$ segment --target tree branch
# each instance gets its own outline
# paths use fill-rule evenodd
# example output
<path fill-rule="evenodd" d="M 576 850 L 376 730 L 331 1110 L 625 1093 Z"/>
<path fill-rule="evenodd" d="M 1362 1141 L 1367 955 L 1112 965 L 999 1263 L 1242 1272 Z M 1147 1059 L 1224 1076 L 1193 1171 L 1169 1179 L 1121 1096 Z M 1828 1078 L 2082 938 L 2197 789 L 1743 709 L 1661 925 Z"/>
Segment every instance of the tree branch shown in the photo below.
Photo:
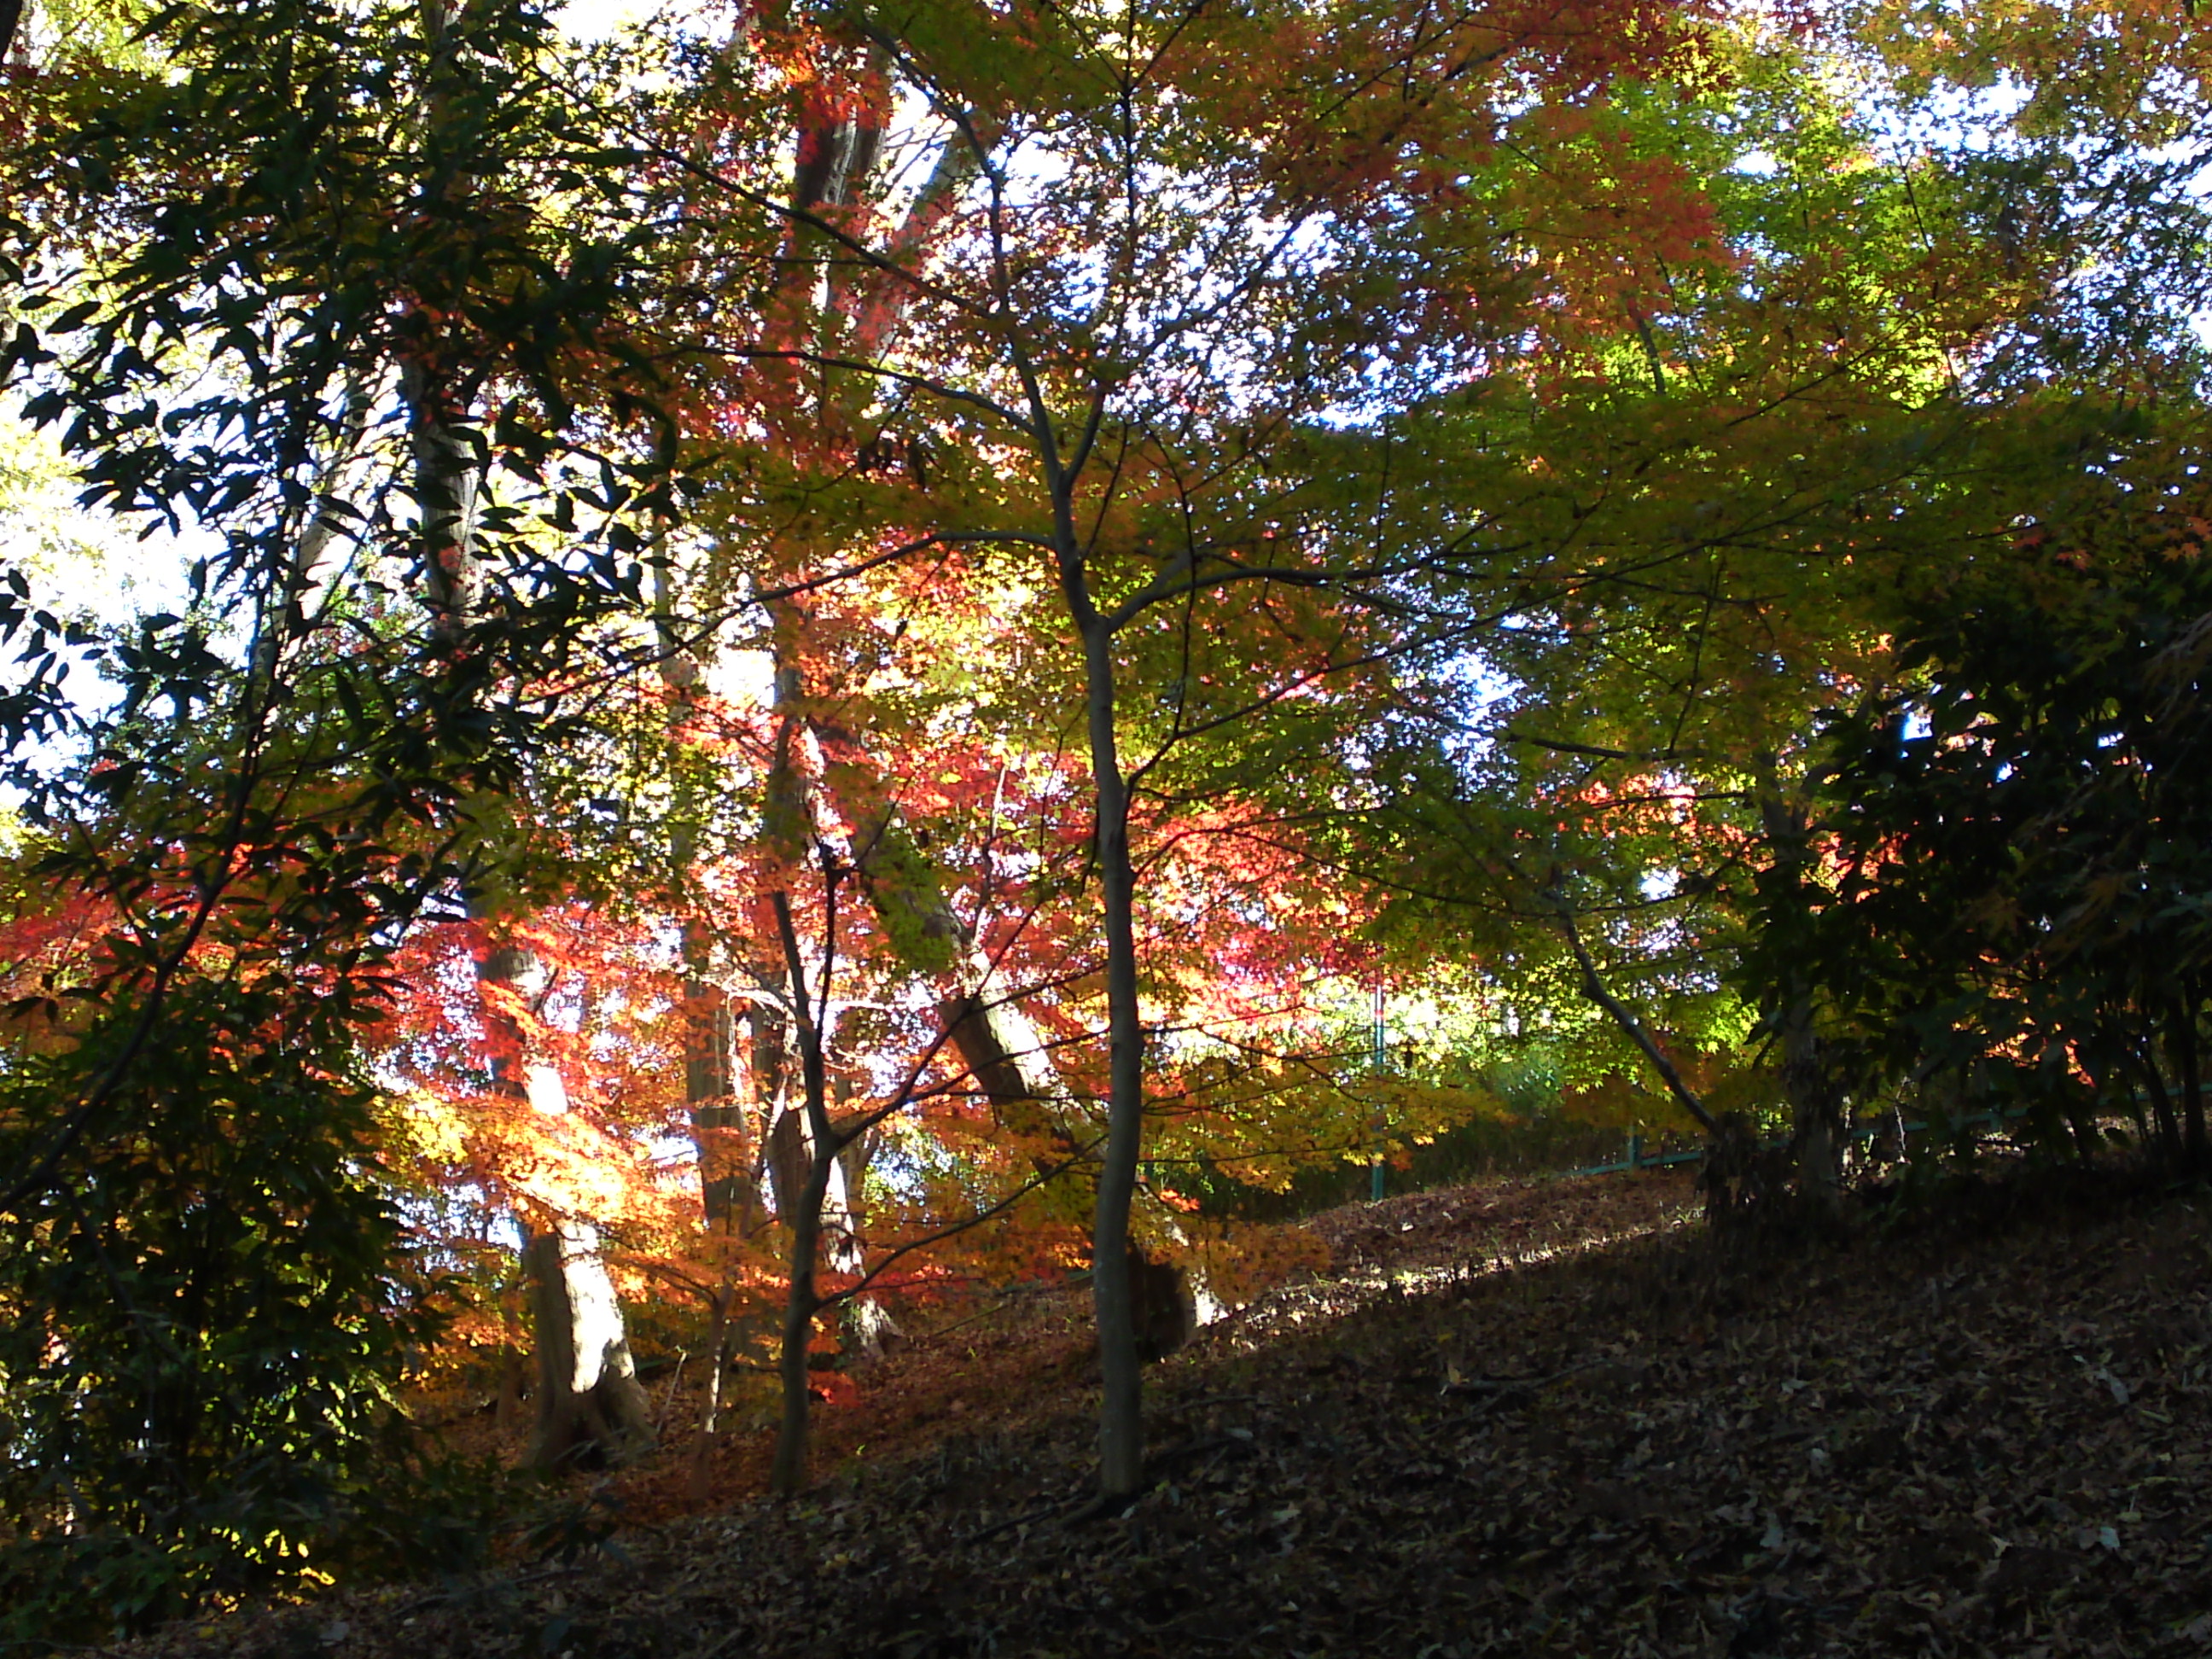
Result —
<path fill-rule="evenodd" d="M 1720 1126 L 1711 1112 L 1684 1081 L 1676 1067 L 1652 1038 L 1634 1012 L 1607 990 L 1599 976 L 1595 963 L 1581 939 L 1572 913 L 1554 889 L 1552 897 L 1561 927 L 1582 971 L 1581 989 L 1584 996 L 1606 1012 L 1649 1059 L 1678 1102 L 1711 1134 L 1717 1134 Z"/>

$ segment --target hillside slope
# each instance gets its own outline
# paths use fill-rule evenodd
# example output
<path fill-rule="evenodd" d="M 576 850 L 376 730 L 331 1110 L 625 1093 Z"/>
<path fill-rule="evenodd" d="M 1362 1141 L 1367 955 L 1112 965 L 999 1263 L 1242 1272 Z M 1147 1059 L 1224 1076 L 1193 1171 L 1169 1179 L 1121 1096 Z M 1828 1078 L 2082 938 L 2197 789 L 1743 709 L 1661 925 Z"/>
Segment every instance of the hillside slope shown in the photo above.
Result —
<path fill-rule="evenodd" d="M 1556 1655 L 2196 1655 L 2211 1651 L 2212 1242 L 2196 1200 L 2108 1199 L 2101 1206 L 1986 1193 L 1975 1225 L 1724 1261 L 1690 1224 L 1686 1182 L 1642 1178 L 1425 1194 L 1317 1218 L 1334 1256 L 1329 1273 L 1273 1297 L 1154 1375 L 1155 1488 L 1123 1516 L 1070 1526 L 1058 1517 L 1084 1497 L 1091 1437 L 1083 1368 L 1046 1344 L 916 1356 L 898 1397 L 931 1442 L 854 1459 L 812 1498 L 782 1512 L 760 1501 L 621 1536 L 619 1551 L 442 1589 L 386 1589 L 171 1633 L 155 1651 L 410 1659 L 504 1652 L 572 1659 L 1243 1654 Z M 988 1404 L 1013 1383 L 1027 1408 L 1002 1424 Z"/>

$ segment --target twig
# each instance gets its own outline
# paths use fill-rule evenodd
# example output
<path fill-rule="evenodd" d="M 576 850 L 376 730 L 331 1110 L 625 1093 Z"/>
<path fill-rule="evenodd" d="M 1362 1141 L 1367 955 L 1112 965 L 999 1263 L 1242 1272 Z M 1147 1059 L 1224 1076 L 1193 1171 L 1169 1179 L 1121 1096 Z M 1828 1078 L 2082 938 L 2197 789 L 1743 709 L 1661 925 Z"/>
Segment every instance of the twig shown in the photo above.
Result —
<path fill-rule="evenodd" d="M 1470 1395 L 1496 1399 L 1515 1391 L 1538 1392 L 1571 1376 L 1595 1368 L 1609 1361 L 1597 1358 L 1542 1376 L 1448 1380 L 1439 1388 L 1439 1397 Z"/>
<path fill-rule="evenodd" d="M 683 1367 L 690 1357 L 688 1351 L 679 1352 L 655 1423 L 655 1434 L 665 1431 L 668 1416 L 672 1407 L 680 1382 Z"/>
<path fill-rule="evenodd" d="M 1062 1518 L 1060 1524 L 1068 1528 L 1086 1524 L 1094 1520 L 1109 1519 L 1126 1512 L 1152 1488 L 1152 1483 L 1148 1482 L 1133 1492 L 1120 1494 L 1099 1493 Z"/>
<path fill-rule="evenodd" d="M 1066 1515 L 1071 1523 L 1078 1517 L 1078 1512 L 1097 1500 L 1063 1501 L 995 1523 L 964 1536 L 958 1540 L 958 1547 L 969 1547 L 1019 1528 Z"/>

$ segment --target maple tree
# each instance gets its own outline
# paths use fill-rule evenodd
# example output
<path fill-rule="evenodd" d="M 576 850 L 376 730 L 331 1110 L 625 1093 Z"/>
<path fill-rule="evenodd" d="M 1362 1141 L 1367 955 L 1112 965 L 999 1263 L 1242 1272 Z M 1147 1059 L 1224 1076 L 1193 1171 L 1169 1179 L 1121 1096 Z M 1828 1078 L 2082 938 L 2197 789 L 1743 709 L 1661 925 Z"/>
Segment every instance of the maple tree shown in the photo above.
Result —
<path fill-rule="evenodd" d="M 1674 1030 L 1680 1061 L 1772 1042 L 1778 1064 L 1765 1083 L 1786 1097 L 1803 1194 L 1832 1206 L 1844 1144 L 1841 1082 L 1824 1057 L 1810 985 L 1767 978 L 1748 1007 L 1724 968 L 1747 934 L 1754 884 L 1789 884 L 1803 863 L 1814 720 L 1890 682 L 1899 586 L 2008 538 L 2036 460 L 1993 356 L 2063 279 L 2047 258 L 1990 258 L 1977 189 L 1931 156 L 1886 161 L 1884 132 L 1852 110 L 1819 49 L 1753 24 L 1723 45 L 1743 55 L 1722 93 L 1688 110 L 1650 102 L 1630 112 L 1702 161 L 1735 264 L 1673 272 L 1668 307 L 1547 400 L 1505 385 L 1478 401 L 1425 410 L 1402 428 L 1412 465 L 1449 482 L 1406 501 L 1415 522 L 1462 524 L 1486 558 L 1450 569 L 1449 604 L 1508 617 L 1476 653 L 1492 687 L 1466 716 L 1468 667 L 1454 663 L 1422 702 L 1434 737 L 1409 722 L 1392 817 L 1402 825 L 1401 914 L 1413 938 L 1483 916 L 1485 946 L 1522 1000 L 1545 1008 L 1584 995 L 1618 1028 L 1604 1064 L 1650 1069 L 1690 1119 L 1711 1119 L 1695 1090 L 1674 1086 L 1668 1042 L 1650 1042 L 1650 1024 Z"/>
<path fill-rule="evenodd" d="M 978 445 L 1006 459 L 926 492 L 927 519 L 846 557 L 854 567 L 948 547 L 1039 557 L 1078 647 L 1105 950 L 1109 1124 L 1091 1255 L 1107 1382 L 1102 1420 L 1103 1492 L 1119 1498 L 1142 1479 L 1124 1244 L 1144 1133 L 1143 1031 L 1130 784 L 1171 777 L 1170 753 L 1225 748 L 1241 720 L 1316 692 L 1335 672 L 1411 647 L 1374 630 L 1340 596 L 1406 568 L 1352 530 L 1347 502 L 1376 465 L 1373 414 L 1486 351 L 1519 351 L 1524 329 L 1559 351 L 1588 337 L 1572 307 L 1624 280 L 1609 254 L 1580 264 L 1589 231 L 1607 222 L 1606 248 L 1696 252 L 1704 234 L 1696 198 L 1659 157 L 1621 171 L 1601 89 L 1620 70 L 1656 74 L 1691 60 L 1681 15 L 1630 9 L 1542 25 L 1358 15 L 949 14 L 890 30 L 855 20 L 842 52 L 852 97 L 878 112 L 842 127 L 844 147 L 802 142 L 797 197 L 690 161 L 684 188 L 726 198 L 738 213 L 785 219 L 819 252 L 831 306 L 707 335 L 698 349 L 743 364 L 759 395 L 802 386 L 824 416 L 836 406 L 820 388 L 859 386 L 848 454 Z M 879 147 L 895 84 L 924 102 L 936 160 L 903 218 L 847 192 L 857 146 Z M 1334 589 L 1340 599 L 1314 613 L 1322 632 L 1288 664 L 1255 658 L 1241 630 L 1274 628 L 1305 646 L 1283 595 Z M 1575 184 L 1533 198 L 1508 134 Z M 1162 719 L 1133 717 L 1123 687 L 1164 684 Z M 812 591 L 834 567 L 769 585 L 772 592 Z M 1387 338 L 1370 313 L 1387 287 L 1399 297 Z M 1287 173 L 1273 156 L 1325 154 L 1329 166 Z M 1525 237 L 1560 256 L 1541 267 L 1510 252 Z M 1518 294 L 1540 268 L 1559 308 Z M 1364 412 L 1352 434 L 1325 423 L 1352 409 Z"/>

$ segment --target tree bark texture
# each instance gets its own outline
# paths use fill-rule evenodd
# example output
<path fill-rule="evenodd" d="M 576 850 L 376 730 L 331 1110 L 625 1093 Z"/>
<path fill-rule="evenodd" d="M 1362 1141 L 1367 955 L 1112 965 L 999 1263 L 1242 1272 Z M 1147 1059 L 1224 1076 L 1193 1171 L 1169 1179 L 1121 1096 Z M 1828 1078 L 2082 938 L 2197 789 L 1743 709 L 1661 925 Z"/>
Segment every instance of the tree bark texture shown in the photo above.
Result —
<path fill-rule="evenodd" d="M 1786 1011 L 1782 1034 L 1784 1091 L 1792 1109 L 1793 1139 L 1801 1195 L 1817 1212 L 1834 1212 L 1841 1204 L 1843 1135 L 1841 1101 L 1822 1039 L 1813 1028 L 1810 999 L 1800 999 Z"/>
<path fill-rule="evenodd" d="M 2180 1082 L 2184 1160 L 2188 1170 L 2202 1172 L 2207 1164 L 2207 1134 L 2201 1075 L 2197 1026 L 2199 1006 L 2192 988 L 2185 980 L 2184 994 L 2175 1003 L 2171 1026 Z"/>
<path fill-rule="evenodd" d="M 538 1358 L 537 1432 L 531 1459 L 537 1467 L 550 1470 L 620 1464 L 642 1454 L 653 1443 L 649 1401 L 637 1379 L 626 1340 L 620 1304 L 601 1256 L 597 1230 L 586 1222 L 564 1218 L 532 1237 L 526 1249 Z"/>
<path fill-rule="evenodd" d="M 647 1397 L 636 1381 L 618 1299 L 600 1255 L 599 1232 L 588 1218 L 562 1216 L 532 1229 L 526 1250 L 538 1369 L 538 1431 L 532 1460 L 541 1468 L 613 1465 L 630 1461 L 655 1439 Z M 527 1059 L 525 1037 L 512 1016 L 489 1004 L 483 1013 L 493 1038 L 493 1087 L 550 1116 L 569 1109 L 564 1085 L 556 1067 Z M 480 981 L 534 1005 L 548 990 L 546 970 L 533 953 L 512 944 L 490 951 L 479 970 Z"/>
<path fill-rule="evenodd" d="M 708 1345 L 709 1367 L 688 1482 L 688 1495 L 694 1504 L 704 1503 L 709 1496 L 711 1449 L 719 1430 L 722 1392 L 732 1355 L 731 1316 L 738 1288 L 726 1280 L 714 1293 Z"/>
<path fill-rule="evenodd" d="M 2170 1091 L 2157 1060 L 2154 1043 L 2146 1038 L 2130 1048 L 2130 1054 L 2147 1088 L 2150 1098 L 2160 1158 L 2171 1168 L 2179 1167 L 2184 1159 L 2184 1146 Z"/>
<path fill-rule="evenodd" d="M 706 1231 L 712 1237 L 741 1237 L 750 1231 L 759 1202 L 749 1149 L 749 1079 L 743 1076 L 738 1015 L 728 988 L 713 976 L 714 935 L 696 915 L 687 915 L 683 926 L 683 1044 L 686 1106 L 695 1152 Z M 696 648 L 684 641 L 674 614 L 674 581 L 665 564 L 656 570 L 656 624 L 661 647 L 661 677 L 668 701 L 666 756 L 675 783 L 671 814 L 671 856 L 680 905 L 691 880 L 696 854 L 700 794 L 696 769 L 686 763 L 687 732 L 697 714 L 706 666 Z"/>
<path fill-rule="evenodd" d="M 1814 988 L 1799 972 L 1783 989 L 1777 1019 L 1782 1052 L 1782 1083 L 1792 1115 L 1792 1143 L 1801 1198 L 1817 1212 L 1831 1213 L 1841 1204 L 1844 1133 L 1841 1115 L 1843 1094 L 1816 1027 Z M 1758 757 L 1759 808 L 1778 873 L 1795 886 L 1802 886 L 1810 863 L 1809 843 L 1811 827 L 1801 802 L 1786 797 L 1774 773 L 1771 756 Z"/>
<path fill-rule="evenodd" d="M 805 1180 L 783 1218 L 792 1231 L 792 1254 L 779 1368 L 783 1407 L 771 1473 L 771 1491 L 786 1499 L 803 1491 L 806 1482 L 810 1405 L 808 1358 L 815 1316 L 822 1306 L 817 1285 L 823 1202 L 837 1172 L 838 1140 L 829 1119 L 823 1034 L 809 997 L 804 960 L 787 894 L 776 893 L 773 902 L 784 954 L 800 1053 L 804 1127 L 810 1146 Z"/>
<path fill-rule="evenodd" d="M 696 1158 L 705 1226 L 710 1237 L 740 1236 L 749 1231 L 756 1199 L 750 1177 L 746 1112 L 741 1103 L 732 1061 L 737 1042 L 736 1021 L 728 993 L 702 978 L 688 975 L 684 988 L 684 1055 L 687 1109 Z M 687 937 L 697 930 L 687 923 Z"/>
<path fill-rule="evenodd" d="M 1119 763 L 1112 635 L 1094 613 L 1083 625 L 1087 726 L 1096 802 L 1097 844 L 1107 951 L 1109 1065 L 1108 1133 L 1094 1218 L 1092 1270 L 1103 1386 L 1100 1421 L 1100 1494 L 1109 1500 L 1133 1496 L 1143 1486 L 1141 1359 L 1136 1332 L 1129 1223 L 1143 1134 L 1142 1032 L 1133 919 L 1134 875 L 1128 840 L 1129 805 L 1127 784 Z"/>

